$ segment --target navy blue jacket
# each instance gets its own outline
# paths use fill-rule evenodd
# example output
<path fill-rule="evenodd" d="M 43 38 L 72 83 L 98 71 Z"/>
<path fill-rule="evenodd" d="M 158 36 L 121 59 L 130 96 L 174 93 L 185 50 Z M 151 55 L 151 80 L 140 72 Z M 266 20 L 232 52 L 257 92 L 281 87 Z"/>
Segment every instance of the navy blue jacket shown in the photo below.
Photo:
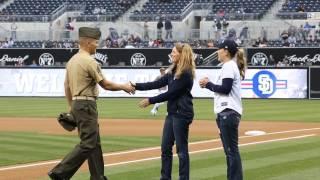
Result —
<path fill-rule="evenodd" d="M 174 71 L 171 73 L 167 73 L 159 79 L 152 82 L 142 83 L 136 83 L 136 90 L 146 90 L 157 89 L 168 85 L 168 91 L 153 97 L 149 98 L 149 103 L 153 104 L 161 102 L 168 101 L 167 106 L 167 110 L 168 114 L 175 114 L 180 115 L 184 117 L 193 119 L 194 114 L 193 105 L 191 91 L 193 84 L 192 72 L 183 72 L 178 80 L 174 78 Z"/>

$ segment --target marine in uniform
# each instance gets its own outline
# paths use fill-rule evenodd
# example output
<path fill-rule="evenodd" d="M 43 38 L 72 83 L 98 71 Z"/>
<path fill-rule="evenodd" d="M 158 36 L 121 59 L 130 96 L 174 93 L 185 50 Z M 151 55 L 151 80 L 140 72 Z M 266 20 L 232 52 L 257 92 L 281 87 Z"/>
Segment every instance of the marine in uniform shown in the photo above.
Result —
<path fill-rule="evenodd" d="M 80 139 L 80 143 L 76 145 L 72 151 L 64 157 L 65 158 L 48 173 L 49 177 L 54 180 L 62 180 L 69 179 L 73 176 L 83 163 L 87 159 L 90 172 L 90 180 L 105 180 L 107 179 L 104 173 L 104 164 L 101 146 L 99 131 L 97 106 L 96 101 L 99 93 L 97 84 L 99 84 L 103 89 L 112 91 L 123 90 L 128 93 L 133 93 L 135 89 L 128 84 L 117 84 L 107 80 L 102 73 L 100 66 L 91 55 L 95 54 L 101 34 L 100 30 L 96 28 L 86 27 L 81 27 L 79 30 L 79 43 L 80 45 L 79 52 L 70 59 L 66 66 L 66 73 L 64 85 L 65 93 L 70 112 L 75 118 Z"/>

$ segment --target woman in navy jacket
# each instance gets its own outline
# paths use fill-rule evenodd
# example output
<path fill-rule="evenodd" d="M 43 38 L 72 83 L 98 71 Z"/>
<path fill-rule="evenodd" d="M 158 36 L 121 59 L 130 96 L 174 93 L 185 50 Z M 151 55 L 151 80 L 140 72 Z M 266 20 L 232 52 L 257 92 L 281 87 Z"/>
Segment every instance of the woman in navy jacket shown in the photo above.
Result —
<path fill-rule="evenodd" d="M 194 114 L 193 111 L 193 107 L 191 91 L 195 74 L 195 64 L 192 49 L 189 44 L 176 44 L 171 53 L 173 64 L 168 68 L 168 72 L 158 80 L 152 82 L 131 84 L 138 90 L 145 90 L 158 89 L 167 85 L 168 85 L 168 91 L 153 97 L 144 99 L 139 104 L 140 107 L 144 108 L 151 104 L 153 104 L 168 101 L 167 106 L 167 110 L 168 114 L 164 123 L 161 148 L 161 157 L 162 163 L 160 180 L 171 180 L 172 164 L 172 148 L 176 140 L 176 149 L 179 159 L 179 180 L 189 180 L 189 161 L 188 142 L 189 126 L 192 122 Z"/>

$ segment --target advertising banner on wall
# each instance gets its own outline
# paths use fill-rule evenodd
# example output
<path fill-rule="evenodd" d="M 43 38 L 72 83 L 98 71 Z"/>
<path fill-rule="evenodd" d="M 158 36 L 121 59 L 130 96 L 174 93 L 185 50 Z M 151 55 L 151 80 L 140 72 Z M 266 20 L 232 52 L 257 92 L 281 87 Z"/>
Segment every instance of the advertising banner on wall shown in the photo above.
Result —
<path fill-rule="evenodd" d="M 307 69 L 248 69 L 246 73 L 246 79 L 242 81 L 242 97 L 247 98 L 307 98 L 307 93 L 308 89 L 307 84 Z M 11 68 L 2 68 L 1 70 L 0 83 L 0 96 L 64 96 L 64 89 L 63 84 L 65 76 L 65 69 L 25 68 L 21 69 Z M 102 69 L 103 73 L 107 79 L 119 83 L 125 83 L 129 81 L 136 82 L 145 82 L 152 81 L 160 74 L 158 69 Z M 213 93 L 209 90 L 200 88 L 198 83 L 200 78 L 207 77 L 213 82 L 214 82 L 219 69 L 197 69 L 196 73 L 196 77 L 192 91 L 193 97 L 213 97 Z M 135 95 L 132 96 L 121 91 L 106 91 L 100 88 L 100 97 L 149 97 L 157 95 L 159 92 L 158 90 L 144 91 L 137 91 Z"/>
<path fill-rule="evenodd" d="M 92 56 L 101 64 L 107 66 L 130 66 L 137 67 L 150 66 L 154 66 L 160 64 L 160 66 L 167 66 L 171 64 L 170 59 L 168 56 L 172 50 L 163 48 L 163 49 L 155 48 L 157 49 L 119 49 L 97 49 L 96 54 Z M 48 66 L 61 65 L 66 63 L 74 54 L 78 52 L 78 49 L 0 49 L 0 62 L 3 66 L 7 65 L 18 66 L 26 66 L 31 65 L 34 60 L 38 65 L 43 66 Z M 215 49 L 194 49 L 197 65 L 202 65 L 205 59 L 217 50 Z M 209 58 L 206 62 L 211 62 L 204 65 L 215 65 L 219 62 Z"/>
<path fill-rule="evenodd" d="M 168 56 L 171 52 L 171 49 L 162 48 L 150 49 L 138 49 L 97 49 L 96 54 L 92 56 L 104 66 L 129 66 L 133 67 L 156 66 L 167 66 L 171 64 L 170 59 Z M 320 48 L 247 48 L 247 60 L 249 65 L 260 66 L 274 65 L 280 61 L 285 61 L 292 66 L 293 64 L 297 66 L 300 65 L 320 65 Z M 31 65 L 34 60 L 39 66 L 52 66 L 57 65 L 57 66 L 65 64 L 74 54 L 78 52 L 78 49 L 12 49 L 0 49 L 0 65 L 4 66 L 8 65 L 15 66 L 26 66 Z M 216 49 L 194 49 L 197 66 L 215 66 L 219 63 L 217 59 Z"/>
<path fill-rule="evenodd" d="M 256 66 L 259 66 L 274 65 L 280 61 L 285 61 L 292 66 L 293 65 L 320 65 L 320 48 L 313 48 L 307 47 L 309 48 L 248 48 L 247 51 L 247 58 L 248 64 Z"/>

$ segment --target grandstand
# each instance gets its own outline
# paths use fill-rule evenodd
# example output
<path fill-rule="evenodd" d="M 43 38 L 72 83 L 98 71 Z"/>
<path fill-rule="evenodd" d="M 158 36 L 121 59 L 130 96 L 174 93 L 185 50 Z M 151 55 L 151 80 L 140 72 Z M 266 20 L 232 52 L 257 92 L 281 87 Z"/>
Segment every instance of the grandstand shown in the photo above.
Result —
<path fill-rule="evenodd" d="M 320 3 L 316 0 L 254 0 L 250 1 L 242 0 L 147 0 L 95 0 L 91 1 L 79 0 L 0 0 L 0 20 L 1 48 L 68 48 L 76 47 L 77 29 L 81 26 L 87 25 L 100 27 L 103 33 L 100 47 L 124 47 L 128 45 L 136 47 L 171 47 L 177 41 L 188 42 L 199 48 L 212 47 L 221 39 L 232 37 L 245 47 L 280 47 L 284 46 L 307 47 L 319 47 L 320 35 Z M 159 20 L 166 20 L 171 20 L 173 28 L 173 38 L 165 39 L 166 29 L 162 29 L 161 40 L 157 35 L 158 31 L 156 27 Z M 262 37 L 262 26 L 265 32 L 266 37 Z M 148 39 L 143 37 L 148 32 Z M 111 37 L 115 32 L 117 38 Z M 155 42 L 161 46 L 154 46 Z M 144 25 L 147 20 L 147 29 Z"/>

